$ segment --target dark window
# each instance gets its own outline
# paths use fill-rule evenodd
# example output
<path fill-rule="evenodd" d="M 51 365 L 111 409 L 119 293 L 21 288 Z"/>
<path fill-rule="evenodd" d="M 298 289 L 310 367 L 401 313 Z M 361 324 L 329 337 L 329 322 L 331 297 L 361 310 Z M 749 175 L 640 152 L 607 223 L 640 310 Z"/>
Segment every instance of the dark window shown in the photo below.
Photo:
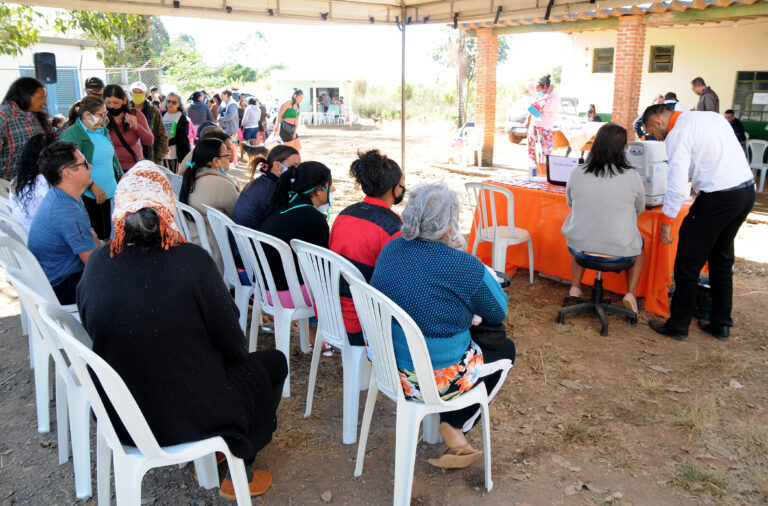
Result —
<path fill-rule="evenodd" d="M 653 73 L 662 72 L 673 72 L 674 46 L 651 46 L 649 62 L 649 72 Z"/>
<path fill-rule="evenodd" d="M 768 121 L 768 104 L 764 104 L 768 98 L 768 71 L 738 71 L 736 78 L 735 89 L 733 103 L 733 108 L 736 116 L 742 120 L 764 122 Z"/>
<path fill-rule="evenodd" d="M 614 48 L 611 47 L 607 48 L 595 48 L 593 56 L 593 73 L 610 73 L 613 71 L 614 53 Z"/>

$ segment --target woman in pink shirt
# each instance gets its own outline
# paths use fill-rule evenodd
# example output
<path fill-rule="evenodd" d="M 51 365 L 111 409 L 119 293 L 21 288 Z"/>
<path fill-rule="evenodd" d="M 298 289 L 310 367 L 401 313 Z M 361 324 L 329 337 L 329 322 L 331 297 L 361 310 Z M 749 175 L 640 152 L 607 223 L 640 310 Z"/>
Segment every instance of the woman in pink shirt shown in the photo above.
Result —
<path fill-rule="evenodd" d="M 528 84 L 528 89 L 534 97 L 532 107 L 536 109 L 529 117 L 529 125 L 527 141 L 529 158 L 537 165 L 537 176 L 547 176 L 547 160 L 546 155 L 551 154 L 553 147 L 553 132 L 560 106 L 560 97 L 554 90 L 554 85 L 551 84 L 550 75 L 545 75 L 537 81 Z"/>
<path fill-rule="evenodd" d="M 139 111 L 135 111 L 129 106 L 126 92 L 118 85 L 107 85 L 104 90 L 104 98 L 110 120 L 108 124 L 111 139 L 118 159 L 122 169 L 126 172 L 138 162 L 144 159 L 142 145 L 153 145 L 154 137 L 143 114 Z"/>

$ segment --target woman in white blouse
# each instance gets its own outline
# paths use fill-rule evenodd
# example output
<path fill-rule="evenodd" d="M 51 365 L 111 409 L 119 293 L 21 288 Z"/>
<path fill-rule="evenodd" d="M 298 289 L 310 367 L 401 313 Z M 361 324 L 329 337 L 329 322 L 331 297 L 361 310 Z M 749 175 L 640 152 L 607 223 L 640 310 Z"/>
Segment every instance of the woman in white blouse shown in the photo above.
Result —
<path fill-rule="evenodd" d="M 11 183 L 10 192 L 10 198 L 12 206 L 12 218 L 21 223 L 28 232 L 36 213 L 50 186 L 39 170 L 37 162 L 39 155 L 43 148 L 54 142 L 55 138 L 47 134 L 39 134 L 30 138 L 25 144 L 16 169 L 16 174 Z"/>

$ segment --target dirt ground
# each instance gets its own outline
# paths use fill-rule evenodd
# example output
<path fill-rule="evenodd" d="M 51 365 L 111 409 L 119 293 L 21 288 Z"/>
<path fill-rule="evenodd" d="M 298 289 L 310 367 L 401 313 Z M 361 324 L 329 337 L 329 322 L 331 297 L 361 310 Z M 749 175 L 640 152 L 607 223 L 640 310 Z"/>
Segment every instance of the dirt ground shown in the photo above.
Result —
<path fill-rule="evenodd" d="M 734 294 L 734 326 L 730 342 L 719 342 L 692 326 L 688 341 L 680 343 L 656 335 L 646 325 L 651 315 L 642 311 L 636 329 L 617 316 L 610 318 L 609 338 L 600 337 L 596 318 L 586 316 L 569 317 L 565 326 L 554 323 L 567 286 L 539 277 L 529 286 L 525 270 L 516 274 L 510 287 L 508 325 L 519 355 L 502 390 L 491 405 L 494 490 L 485 491 L 482 462 L 464 470 L 444 471 L 429 466 L 425 459 L 443 453 L 444 445 L 418 444 L 413 487 L 413 504 L 449 504 L 476 503 L 520 505 L 625 505 L 768 504 L 768 315 L 768 242 L 765 198 L 751 222 L 743 226 L 738 236 Z M 331 491 L 334 504 L 391 504 L 393 492 L 395 405 L 380 394 L 371 431 L 363 476 L 352 478 L 357 445 L 341 445 L 341 360 L 322 359 L 312 417 L 303 417 L 310 357 L 301 354 L 296 343 L 292 352 L 292 397 L 281 402 L 274 441 L 257 457 L 257 465 L 272 472 L 274 485 L 255 504 L 318 504 L 324 492 Z M 26 338 L 21 335 L 18 304 L 13 290 L 3 281 L 0 285 L 0 469 L 0 502 L 4 504 L 75 504 L 72 464 L 57 465 L 54 409 L 51 434 L 38 434 Z M 338 202 L 335 213 L 361 197 L 345 174 L 356 150 L 376 147 L 400 160 L 398 125 L 385 125 L 384 130 L 299 130 L 304 142 L 303 158 L 321 160 L 333 168 Z M 465 181 L 483 177 L 462 175 L 431 166 L 448 158 L 450 128 L 432 125 L 408 129 L 407 186 L 439 178 L 461 191 Z M 143 480 L 142 504 L 228 504 L 216 492 L 198 488 L 189 466 L 180 469 L 175 466 L 150 471 Z M 502 136 L 497 137 L 497 161 L 509 166 L 525 167 L 525 146 L 511 146 Z M 474 169 L 479 174 L 510 175 L 513 169 Z M 481 430 L 477 427 L 468 435 L 475 447 L 482 447 Z M 273 338 L 262 334 L 260 347 L 274 347 Z M 472 213 L 464 212 L 463 223 L 468 231 Z M 365 398 L 361 393 L 361 416 Z"/>

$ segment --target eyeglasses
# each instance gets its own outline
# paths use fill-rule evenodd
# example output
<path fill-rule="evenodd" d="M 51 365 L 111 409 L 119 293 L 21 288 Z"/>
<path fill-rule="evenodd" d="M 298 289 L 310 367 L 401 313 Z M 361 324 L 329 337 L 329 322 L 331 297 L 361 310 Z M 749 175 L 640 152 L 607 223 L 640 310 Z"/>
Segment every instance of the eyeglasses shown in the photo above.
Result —
<path fill-rule="evenodd" d="M 215 158 L 222 158 L 229 159 L 229 154 L 225 154 L 227 155 L 219 155 Z"/>
<path fill-rule="evenodd" d="M 66 166 L 63 168 L 68 168 L 77 171 L 81 165 L 85 167 L 87 171 L 88 170 L 90 169 L 91 165 L 87 160 L 83 160 L 85 161 L 70 166 Z"/>
<path fill-rule="evenodd" d="M 178 105 L 179 103 L 180 102 L 176 101 L 167 100 L 168 105 L 169 104 Z"/>

